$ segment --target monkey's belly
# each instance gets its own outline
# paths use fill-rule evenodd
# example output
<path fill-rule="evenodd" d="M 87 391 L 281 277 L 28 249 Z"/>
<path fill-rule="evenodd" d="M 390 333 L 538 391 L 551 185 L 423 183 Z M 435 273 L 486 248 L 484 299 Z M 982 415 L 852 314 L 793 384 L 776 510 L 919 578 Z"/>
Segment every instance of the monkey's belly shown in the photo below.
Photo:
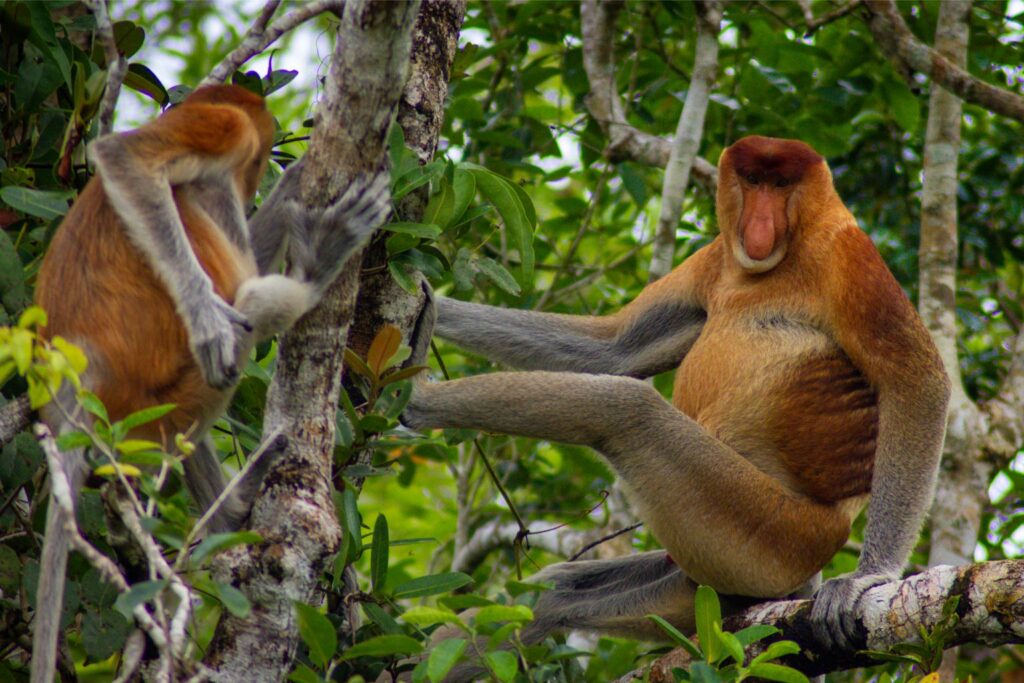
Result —
<path fill-rule="evenodd" d="M 702 336 L 677 372 L 674 401 L 677 407 L 743 456 L 793 490 L 819 501 L 830 503 L 869 492 L 878 430 L 877 397 L 863 376 L 840 349 L 823 334 L 805 328 L 798 333 L 770 330 L 755 334 L 713 334 L 709 335 Z"/>

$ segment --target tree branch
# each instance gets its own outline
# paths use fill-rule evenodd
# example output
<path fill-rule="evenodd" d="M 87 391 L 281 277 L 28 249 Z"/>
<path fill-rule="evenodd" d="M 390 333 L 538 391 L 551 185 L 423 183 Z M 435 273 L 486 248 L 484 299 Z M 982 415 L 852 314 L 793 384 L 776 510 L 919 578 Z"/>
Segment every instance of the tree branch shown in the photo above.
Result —
<path fill-rule="evenodd" d="M 225 614 L 205 658 L 222 680 L 281 681 L 290 670 L 298 642 L 293 602 L 316 602 L 318 582 L 328 559 L 337 548 L 340 532 L 332 501 L 331 471 L 344 340 L 355 308 L 361 252 L 354 255 L 322 301 L 280 340 L 275 376 L 268 393 L 263 433 L 279 430 L 290 438 L 287 452 L 268 475 L 252 510 L 252 526 L 265 538 L 262 544 L 234 549 L 218 556 L 213 567 L 216 580 L 232 583 L 246 594 L 254 607 L 246 619 Z M 418 1 L 348 0 L 345 6 L 302 177 L 302 200 L 312 206 L 330 205 L 355 173 L 376 171 L 387 163 L 386 141 L 408 70 L 410 36 L 418 5 Z"/>
<path fill-rule="evenodd" d="M 983 563 L 959 567 L 941 566 L 903 580 L 878 586 L 867 592 L 857 608 L 857 615 L 865 631 L 856 649 L 887 650 L 898 643 L 921 643 L 920 630 L 932 631 L 942 620 L 943 606 L 949 598 L 956 596 L 959 600 L 956 612 L 959 621 L 953 628 L 946 647 L 969 643 L 982 643 L 990 646 L 1012 643 L 1024 643 L 1024 560 Z M 801 647 L 801 653 L 787 659 L 785 663 L 811 675 L 874 665 L 880 662 L 855 651 L 825 650 L 814 640 L 809 619 L 812 603 L 809 599 L 761 603 L 725 620 L 724 630 L 736 631 L 753 624 L 769 624 L 782 630 L 780 638 L 796 641 Z M 672 668 L 689 666 L 689 657 L 683 649 L 676 649 L 655 662 L 648 672 L 651 683 L 673 682 Z M 747 652 L 752 656 L 759 654 L 769 643 L 761 640 L 758 650 Z M 633 681 L 644 672 L 634 672 L 620 681 Z"/>
<path fill-rule="evenodd" d="M 661 209 L 654 239 L 648 281 L 652 282 L 666 275 L 673 267 L 676 233 L 681 215 L 684 197 L 704 132 L 704 123 L 710 92 L 716 79 L 718 64 L 718 37 L 722 15 L 722 4 L 716 0 L 707 0 L 695 5 L 697 16 L 697 31 L 694 66 L 689 88 L 673 141 L 663 183 Z"/>
<path fill-rule="evenodd" d="M 606 152 L 612 161 L 633 160 L 653 166 L 666 167 L 671 153 L 671 143 L 667 140 L 641 131 L 627 122 L 624 108 L 616 88 L 612 25 L 622 4 L 590 0 L 585 0 L 580 9 L 583 38 L 583 60 L 590 84 L 590 92 L 586 99 L 587 107 L 610 139 Z M 693 167 L 694 176 L 710 193 L 717 186 L 717 169 L 703 158 L 695 157 Z"/>
<path fill-rule="evenodd" d="M 0 408 L 0 448 L 2 448 L 29 425 L 32 412 L 28 396 L 22 395 L 11 400 Z"/>
<path fill-rule="evenodd" d="M 127 72 L 127 62 L 117 49 L 111 21 L 108 14 L 105 0 L 88 0 L 87 4 L 96 21 L 96 34 L 102 46 L 107 64 L 107 82 L 100 108 L 99 117 L 100 126 L 99 130 L 100 136 L 110 133 L 113 128 L 113 118 L 120 91 Z"/>
<path fill-rule="evenodd" d="M 218 64 L 199 85 L 207 85 L 223 83 L 243 64 L 253 57 L 260 54 L 280 37 L 306 21 L 313 18 L 326 11 L 341 15 L 345 0 L 314 0 L 305 4 L 300 4 L 291 12 L 268 27 L 268 23 L 280 4 L 282 0 L 268 0 L 252 27 L 248 30 L 239 45 Z"/>
<path fill-rule="evenodd" d="M 965 101 L 978 105 L 995 113 L 1024 121 L 1024 97 L 989 84 L 975 77 L 917 39 L 907 26 L 899 12 L 894 0 L 866 0 L 865 4 L 871 14 L 868 25 L 881 50 L 898 70 L 920 72 L 927 75 L 936 83 L 945 88 Z"/>

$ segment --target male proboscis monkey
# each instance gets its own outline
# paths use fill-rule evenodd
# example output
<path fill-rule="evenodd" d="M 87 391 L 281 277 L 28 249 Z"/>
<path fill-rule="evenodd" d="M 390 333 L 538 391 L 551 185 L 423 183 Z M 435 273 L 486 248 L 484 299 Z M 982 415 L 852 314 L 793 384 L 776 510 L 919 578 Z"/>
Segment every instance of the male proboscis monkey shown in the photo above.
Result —
<path fill-rule="evenodd" d="M 510 310 L 438 298 L 436 333 L 467 350 L 531 372 L 495 373 L 417 387 L 403 418 L 409 426 L 470 428 L 590 446 L 604 455 L 620 477 L 639 515 L 666 550 L 604 561 L 562 563 L 547 568 L 534 578 L 555 585 L 541 595 L 524 639 L 536 640 L 555 628 L 582 628 L 657 638 L 663 636 L 645 615 L 657 613 L 684 630 L 694 628 L 693 601 L 696 584 L 708 584 L 726 596 L 783 597 L 804 589 L 848 538 L 852 522 L 867 502 L 868 521 L 859 565 L 855 573 L 826 582 L 818 592 L 813 614 L 820 639 L 848 647 L 859 638 L 851 611 L 867 588 L 899 577 L 930 501 L 944 433 L 949 381 L 932 341 L 906 296 L 836 193 L 825 159 L 803 142 L 753 136 L 738 141 L 721 155 L 717 201 L 720 235 L 613 316 L 583 317 Z M 639 379 L 675 368 L 672 404 Z"/>
<path fill-rule="evenodd" d="M 293 164 L 250 222 L 245 214 L 267 166 L 275 128 L 262 98 L 236 85 L 197 88 L 185 101 L 139 129 L 98 139 L 88 149 L 97 171 L 62 222 L 48 250 L 39 275 L 35 301 L 48 312 L 47 336 L 59 335 L 84 349 L 90 362 L 82 382 L 104 402 L 112 421 L 152 405 L 171 403 L 177 408 L 160 420 L 141 427 L 132 435 L 170 445 L 176 433 L 189 433 L 198 444 L 185 462 L 186 482 L 204 510 L 218 497 L 226 483 L 207 431 L 229 403 L 239 371 L 255 341 L 283 330 L 314 306 L 346 260 L 391 210 L 387 170 L 356 178 L 340 198 L 324 209 L 308 209 L 298 200 L 299 164 Z M 60 511 L 51 504 L 48 514 L 34 626 L 33 683 L 52 682 L 68 544 Z M 218 511 L 210 526 L 215 530 L 235 529 L 244 518 L 271 459 L 265 456 Z M 77 407 L 68 391 L 43 410 L 43 418 L 57 433 Z M 83 451 L 64 454 L 74 492 L 80 490 L 88 469 Z M 274 273 L 285 250 L 289 254 L 287 275 Z"/>

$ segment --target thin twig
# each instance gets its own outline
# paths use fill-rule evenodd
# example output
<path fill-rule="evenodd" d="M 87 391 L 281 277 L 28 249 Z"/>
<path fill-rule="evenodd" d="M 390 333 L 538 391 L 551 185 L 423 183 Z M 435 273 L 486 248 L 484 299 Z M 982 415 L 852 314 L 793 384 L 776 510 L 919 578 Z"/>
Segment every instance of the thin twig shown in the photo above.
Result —
<path fill-rule="evenodd" d="M 207 85 L 223 83 L 243 64 L 253 57 L 261 53 L 283 35 L 306 21 L 327 11 L 340 15 L 344 4 L 343 0 L 315 0 L 306 4 L 299 5 L 296 9 L 281 18 L 268 27 L 268 23 L 280 4 L 281 0 L 268 0 L 256 21 L 246 33 L 239 45 L 220 62 L 199 85 Z"/>
<path fill-rule="evenodd" d="M 87 5 L 93 14 L 96 22 L 96 36 L 102 46 L 107 64 L 107 82 L 100 109 L 99 118 L 99 134 L 104 135 L 110 133 L 113 128 L 113 118 L 122 85 L 127 72 L 127 61 L 118 50 L 113 32 L 112 24 L 106 6 L 106 0 L 87 0 Z"/>
<path fill-rule="evenodd" d="M 601 544 L 611 540 L 617 537 L 630 532 L 642 526 L 644 522 L 638 522 L 614 532 L 586 545 L 579 551 L 567 560 L 570 561 L 575 561 L 595 547 Z"/>
<path fill-rule="evenodd" d="M 817 18 L 807 18 L 807 29 L 805 33 L 805 37 L 809 37 L 820 28 L 848 14 L 858 7 L 862 4 L 862 0 L 851 0 L 851 1 Z"/>

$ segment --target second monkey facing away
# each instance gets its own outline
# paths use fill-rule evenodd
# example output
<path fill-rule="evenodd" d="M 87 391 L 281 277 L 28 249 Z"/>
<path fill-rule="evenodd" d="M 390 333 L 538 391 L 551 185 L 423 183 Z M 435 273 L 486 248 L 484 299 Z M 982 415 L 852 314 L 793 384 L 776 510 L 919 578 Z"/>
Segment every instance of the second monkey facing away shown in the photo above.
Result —
<path fill-rule="evenodd" d="M 291 166 L 251 221 L 244 215 L 268 164 L 275 126 L 262 98 L 238 86 L 210 86 L 197 89 L 182 103 L 139 129 L 98 139 L 89 148 L 97 170 L 58 229 L 43 261 L 35 299 L 48 313 L 47 337 L 61 336 L 83 348 L 90 361 L 82 383 L 101 398 L 113 421 L 153 405 L 172 403 L 177 407 L 163 418 L 132 431 L 132 437 L 154 440 L 171 450 L 176 433 L 187 433 L 197 443 L 194 453 L 184 461 L 187 486 L 203 509 L 209 508 L 226 486 L 220 464 L 207 432 L 228 406 L 242 365 L 256 341 L 286 329 L 316 304 L 345 262 L 391 211 L 388 170 L 357 177 L 337 201 L 324 208 L 306 207 L 299 198 L 300 162 Z M 63 513 L 53 503 L 49 506 L 34 623 L 32 683 L 52 683 L 68 545 Z M 236 528 L 244 519 L 272 458 L 267 452 L 218 509 L 209 526 L 217 532 Z M 68 389 L 41 412 L 54 433 L 71 427 L 69 418 L 84 419 Z M 73 494 L 78 494 L 89 468 L 81 449 L 63 454 Z M 286 251 L 288 264 L 285 276 L 277 272 Z"/>
<path fill-rule="evenodd" d="M 530 372 L 496 373 L 418 386 L 402 420 L 413 428 L 469 428 L 589 446 L 604 454 L 622 481 L 638 514 L 665 550 L 609 560 L 563 563 L 548 567 L 530 580 L 555 584 L 541 595 L 523 639 L 534 642 L 556 629 L 587 629 L 656 639 L 665 637 L 645 616 L 657 613 L 688 633 L 694 630 L 693 600 L 697 584 L 709 585 L 724 595 L 775 598 L 808 591 L 820 570 L 846 542 L 854 519 L 867 503 L 868 523 L 857 571 L 826 582 L 818 591 L 812 617 L 820 640 L 841 647 L 864 646 L 851 611 L 868 588 L 900 577 L 931 499 L 944 433 L 950 385 L 937 352 L 918 315 L 874 247 L 835 192 L 827 162 L 809 146 L 799 141 L 751 136 L 731 145 L 720 157 L 717 211 L 721 235 L 612 316 L 586 317 L 511 310 L 438 298 L 436 333 L 467 350 Z M 638 379 L 676 369 L 672 404 Z"/>

